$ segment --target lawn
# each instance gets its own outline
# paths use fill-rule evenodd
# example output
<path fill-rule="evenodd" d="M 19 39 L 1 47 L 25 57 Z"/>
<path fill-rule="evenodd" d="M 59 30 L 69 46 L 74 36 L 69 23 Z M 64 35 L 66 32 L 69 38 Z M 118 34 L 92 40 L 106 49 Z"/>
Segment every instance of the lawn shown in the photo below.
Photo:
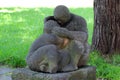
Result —
<path fill-rule="evenodd" d="M 8 65 L 14 67 L 25 67 L 26 65 L 25 59 L 31 44 L 36 38 L 42 34 L 43 30 L 43 22 L 45 17 L 53 14 L 53 9 L 49 8 L 11 8 L 0 8 L 0 64 L 3 65 Z M 120 71 L 120 56 L 118 55 L 113 56 L 111 60 L 106 60 L 99 56 L 100 55 L 96 52 L 92 52 L 90 56 L 90 59 L 88 64 L 96 66 L 97 70 L 97 77 L 102 78 L 107 78 L 107 80 L 120 80 L 120 75 L 119 77 Z M 91 44 L 93 31 L 93 9 L 91 8 L 77 8 L 73 9 L 73 7 L 70 11 L 83 17 L 86 19 L 88 27 L 89 36 L 88 40 L 89 44 Z"/>

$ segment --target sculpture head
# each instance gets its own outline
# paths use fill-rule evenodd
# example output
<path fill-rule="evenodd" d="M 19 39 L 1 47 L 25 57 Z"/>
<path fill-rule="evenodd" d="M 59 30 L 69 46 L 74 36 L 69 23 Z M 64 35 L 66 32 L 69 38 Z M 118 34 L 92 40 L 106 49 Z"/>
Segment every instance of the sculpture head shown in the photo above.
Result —
<path fill-rule="evenodd" d="M 57 23 L 63 24 L 69 21 L 71 16 L 69 10 L 66 6 L 62 5 L 57 6 L 54 10 L 54 18 L 59 22 Z"/>

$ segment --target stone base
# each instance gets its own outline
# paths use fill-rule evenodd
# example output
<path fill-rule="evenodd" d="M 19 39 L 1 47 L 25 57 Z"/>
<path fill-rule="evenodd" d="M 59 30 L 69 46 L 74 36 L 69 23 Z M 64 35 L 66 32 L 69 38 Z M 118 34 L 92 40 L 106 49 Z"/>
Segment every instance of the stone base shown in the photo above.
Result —
<path fill-rule="evenodd" d="M 31 69 L 24 68 L 20 68 L 13 71 L 12 76 L 12 80 L 96 80 L 96 68 L 91 66 L 88 66 L 81 68 L 75 71 L 70 72 L 56 73 L 52 74 L 48 73 L 37 72 L 29 70 Z"/>

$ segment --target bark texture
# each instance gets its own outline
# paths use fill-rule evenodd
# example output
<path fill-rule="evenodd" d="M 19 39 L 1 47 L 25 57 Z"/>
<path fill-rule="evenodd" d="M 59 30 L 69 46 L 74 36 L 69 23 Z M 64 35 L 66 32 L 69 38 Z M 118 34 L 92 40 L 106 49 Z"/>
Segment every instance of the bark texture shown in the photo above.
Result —
<path fill-rule="evenodd" d="M 108 54 L 116 52 L 120 52 L 120 0 L 94 0 L 94 30 L 92 42 L 92 48 L 93 50 L 97 50 L 104 54 Z"/>

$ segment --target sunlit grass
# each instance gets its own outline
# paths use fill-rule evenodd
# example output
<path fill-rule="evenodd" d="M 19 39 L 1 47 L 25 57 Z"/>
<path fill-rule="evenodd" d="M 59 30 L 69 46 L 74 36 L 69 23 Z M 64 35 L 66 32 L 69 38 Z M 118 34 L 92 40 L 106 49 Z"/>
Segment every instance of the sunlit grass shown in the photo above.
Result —
<path fill-rule="evenodd" d="M 89 65 L 92 65 L 96 67 L 96 71 L 97 73 L 96 74 L 98 78 L 102 78 L 104 80 L 120 80 L 120 75 L 119 77 L 120 71 L 120 64 L 119 66 L 120 60 L 119 62 L 120 58 L 120 55 L 114 55 L 111 57 L 106 57 L 106 59 L 103 58 L 103 56 L 102 58 L 98 52 L 93 52 L 90 54 Z M 115 58 L 116 56 L 116 60 Z"/>
<path fill-rule="evenodd" d="M 49 8 L 29 8 L 31 9 L 25 8 L 0 8 L 0 40 L 0 62 L 5 62 L 3 61 L 9 59 L 9 57 L 17 56 L 17 58 L 20 58 L 25 61 L 26 54 L 28 53 L 29 48 L 31 44 L 38 36 L 42 34 L 44 24 L 43 26 L 43 23 L 44 19 L 46 16 L 53 15 L 53 9 Z M 70 11 L 85 18 L 87 20 L 88 28 L 92 28 L 87 30 L 89 30 L 90 37 L 89 38 L 89 43 L 91 43 L 92 30 L 93 26 L 93 12 L 92 8 L 79 8 L 75 9 L 70 9 Z M 7 62 L 10 62 L 11 64 L 11 60 Z M 88 13 L 89 11 L 89 15 Z"/>
<path fill-rule="evenodd" d="M 49 8 L 35 8 L 31 9 L 23 8 L 0 8 L 0 11 L 2 10 L 4 12 L 0 12 L 0 32 L 1 35 L 0 36 L 0 54 L 2 58 L 0 58 L 0 60 L 10 56 L 18 55 L 20 57 L 24 59 L 28 51 L 31 44 L 34 40 L 36 38 L 40 35 L 42 34 L 43 26 L 44 26 L 43 23 L 45 17 L 51 15 L 53 15 L 53 9 Z M 70 9 L 70 11 L 75 13 L 76 14 L 80 15 L 86 19 L 87 20 L 88 28 L 92 28 L 87 30 L 89 30 L 89 36 L 90 36 L 88 41 L 91 43 L 92 32 L 93 24 L 93 12 L 91 8 L 83 9 L 85 8 L 79 8 L 75 9 Z M 89 12 L 90 14 L 87 13 Z M 5 13 L 4 11 L 5 9 Z"/>

